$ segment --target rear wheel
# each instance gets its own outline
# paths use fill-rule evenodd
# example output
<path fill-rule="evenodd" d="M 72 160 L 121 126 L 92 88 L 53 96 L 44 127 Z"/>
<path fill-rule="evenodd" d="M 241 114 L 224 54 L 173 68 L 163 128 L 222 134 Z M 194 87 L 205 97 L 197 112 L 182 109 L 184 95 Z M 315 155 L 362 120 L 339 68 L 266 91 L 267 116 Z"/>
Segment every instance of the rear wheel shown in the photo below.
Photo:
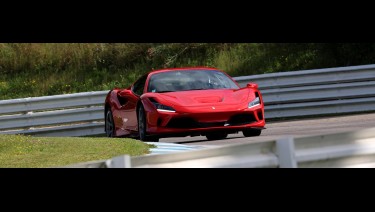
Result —
<path fill-rule="evenodd" d="M 115 137 L 115 127 L 113 119 L 113 115 L 112 114 L 111 109 L 109 109 L 106 114 L 105 125 L 105 130 L 107 137 Z"/>
<path fill-rule="evenodd" d="M 210 133 L 206 135 L 206 138 L 209 140 L 218 140 L 225 139 L 228 135 L 227 133 L 221 132 L 213 132 L 215 133 Z"/>
<path fill-rule="evenodd" d="M 259 136 L 261 134 L 261 130 L 259 129 L 247 129 L 242 131 L 244 136 L 246 137 L 250 137 Z"/>
<path fill-rule="evenodd" d="M 159 138 L 154 136 L 148 136 L 146 132 L 147 132 L 147 128 L 145 112 L 143 106 L 140 106 L 138 113 L 138 123 L 139 139 L 142 141 L 147 141 L 158 142 L 159 140 Z"/>

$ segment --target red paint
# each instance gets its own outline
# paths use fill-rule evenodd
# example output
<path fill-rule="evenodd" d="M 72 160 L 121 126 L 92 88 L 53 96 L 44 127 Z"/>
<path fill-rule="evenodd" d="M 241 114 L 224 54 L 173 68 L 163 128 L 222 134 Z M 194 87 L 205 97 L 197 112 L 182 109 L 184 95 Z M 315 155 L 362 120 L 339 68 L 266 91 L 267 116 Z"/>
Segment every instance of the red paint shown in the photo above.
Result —
<path fill-rule="evenodd" d="M 184 68 L 164 69 L 150 72 L 142 77 L 147 77 L 143 89 L 143 93 L 139 96 L 133 92 L 133 85 L 126 89 L 115 89 L 110 91 L 107 96 L 105 102 L 112 111 L 115 124 L 116 136 L 129 136 L 138 134 L 137 115 L 137 107 L 141 105 L 144 107 L 146 113 L 147 127 L 147 134 L 162 137 L 194 135 L 200 134 L 203 135 L 207 132 L 226 130 L 231 133 L 251 128 L 264 128 L 266 121 L 258 116 L 264 117 L 264 105 L 257 84 L 252 83 L 241 89 L 238 85 L 231 77 L 224 72 L 219 71 L 231 79 L 239 88 L 178 91 L 174 92 L 159 93 L 147 92 L 148 85 L 151 77 L 155 74 L 166 72 L 201 70 L 220 71 L 216 69 L 204 67 L 191 67 Z M 158 111 L 152 101 L 156 101 L 160 104 L 174 108 L 176 112 L 170 112 Z M 253 101 L 256 97 L 255 91 L 259 93 L 260 105 L 248 109 L 249 102 Z"/>

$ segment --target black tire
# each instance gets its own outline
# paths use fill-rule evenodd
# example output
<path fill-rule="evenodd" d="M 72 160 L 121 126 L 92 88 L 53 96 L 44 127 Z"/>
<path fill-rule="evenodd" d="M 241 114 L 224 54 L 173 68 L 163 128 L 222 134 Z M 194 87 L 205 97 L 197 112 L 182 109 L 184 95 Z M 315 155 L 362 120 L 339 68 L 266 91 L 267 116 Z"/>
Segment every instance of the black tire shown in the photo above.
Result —
<path fill-rule="evenodd" d="M 242 131 L 244 136 L 247 137 L 251 137 L 258 136 L 260 135 L 262 130 L 260 129 L 246 129 L 248 130 L 244 130 Z"/>
<path fill-rule="evenodd" d="M 146 121 L 145 114 L 143 106 L 140 106 L 139 110 L 138 111 L 138 123 L 139 139 L 142 141 L 147 141 L 158 142 L 159 140 L 159 138 L 155 136 L 148 136 L 147 133 L 147 129 L 146 131 L 147 126 Z"/>
<path fill-rule="evenodd" d="M 227 138 L 228 134 L 229 133 L 219 132 L 213 132 L 215 133 L 210 133 L 206 135 L 206 138 L 209 140 L 219 140 Z"/>
<path fill-rule="evenodd" d="M 115 137 L 116 135 L 115 131 L 115 127 L 113 119 L 113 115 L 112 114 L 111 109 L 109 109 L 106 114 L 105 123 L 105 130 L 107 137 Z"/>

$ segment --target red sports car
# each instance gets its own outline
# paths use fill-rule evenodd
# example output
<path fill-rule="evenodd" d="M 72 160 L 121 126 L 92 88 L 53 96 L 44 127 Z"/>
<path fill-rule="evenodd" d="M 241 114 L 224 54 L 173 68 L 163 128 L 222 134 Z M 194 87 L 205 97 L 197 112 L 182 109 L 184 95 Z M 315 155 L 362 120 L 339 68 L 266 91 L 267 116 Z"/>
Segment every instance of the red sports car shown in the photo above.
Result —
<path fill-rule="evenodd" d="M 113 89 L 107 94 L 105 102 L 105 132 L 108 137 L 130 136 L 138 138 L 143 141 L 157 141 L 163 137 L 190 136 L 206 136 L 208 140 L 225 139 L 229 133 L 235 133 L 242 131 L 244 136 L 259 136 L 265 125 L 264 106 L 257 84 L 250 83 L 242 89 L 228 74 L 214 68 L 198 67 L 191 68 L 178 68 L 153 71 L 141 77 L 131 86 L 125 89 Z"/>

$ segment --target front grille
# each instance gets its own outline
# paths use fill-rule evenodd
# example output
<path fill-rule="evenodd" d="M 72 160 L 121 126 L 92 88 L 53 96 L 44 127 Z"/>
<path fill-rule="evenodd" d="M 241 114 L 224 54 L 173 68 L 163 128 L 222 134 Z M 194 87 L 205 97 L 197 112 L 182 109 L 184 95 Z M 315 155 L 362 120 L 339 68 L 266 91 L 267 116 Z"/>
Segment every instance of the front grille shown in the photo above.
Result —
<path fill-rule="evenodd" d="M 175 118 L 171 120 L 170 120 L 167 125 L 166 127 L 171 128 L 202 128 L 213 127 L 217 127 L 224 126 L 225 122 L 212 122 L 206 123 L 198 122 L 191 118 Z"/>
<path fill-rule="evenodd" d="M 257 121 L 253 113 L 246 113 L 244 114 L 238 114 L 231 117 L 228 121 L 224 122 L 198 122 L 193 119 L 188 117 L 180 118 L 174 118 L 170 120 L 166 126 L 168 128 L 186 128 L 203 128 L 216 127 L 231 126 L 235 126 L 248 124 L 253 123 Z"/>
<path fill-rule="evenodd" d="M 190 118 L 175 118 L 171 120 L 170 120 L 167 125 L 166 127 L 171 128 L 197 128 L 197 126 L 198 126 L 196 121 Z"/>
<path fill-rule="evenodd" d="M 250 113 L 245 113 L 247 114 L 238 114 L 233 116 L 229 119 L 228 124 L 232 126 L 248 124 L 255 122 L 256 122 L 256 119 L 254 115 Z"/>
<path fill-rule="evenodd" d="M 219 127 L 224 126 L 225 122 L 210 122 L 208 123 L 198 123 L 199 127 L 204 127 L 202 128 L 211 127 Z"/>

